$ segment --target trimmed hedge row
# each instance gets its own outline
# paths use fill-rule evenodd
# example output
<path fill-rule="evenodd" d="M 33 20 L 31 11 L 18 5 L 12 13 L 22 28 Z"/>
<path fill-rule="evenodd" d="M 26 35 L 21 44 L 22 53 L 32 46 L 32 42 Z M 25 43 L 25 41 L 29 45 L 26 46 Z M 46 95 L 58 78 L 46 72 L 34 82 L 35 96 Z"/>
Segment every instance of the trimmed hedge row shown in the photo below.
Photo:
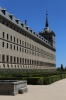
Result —
<path fill-rule="evenodd" d="M 44 77 L 44 81 L 43 84 L 46 85 L 50 84 L 59 80 L 62 79 L 66 78 L 66 74 L 58 74 L 60 75 L 56 75 L 48 77 Z"/>
<path fill-rule="evenodd" d="M 44 85 L 42 84 L 46 85 L 50 84 L 61 79 L 62 79 L 66 78 L 66 74 L 58 74 L 60 75 L 55 75 L 47 77 L 9 77 L 3 78 L 5 77 L 0 77 L 0 80 L 27 80 L 27 84 L 38 85 Z"/>

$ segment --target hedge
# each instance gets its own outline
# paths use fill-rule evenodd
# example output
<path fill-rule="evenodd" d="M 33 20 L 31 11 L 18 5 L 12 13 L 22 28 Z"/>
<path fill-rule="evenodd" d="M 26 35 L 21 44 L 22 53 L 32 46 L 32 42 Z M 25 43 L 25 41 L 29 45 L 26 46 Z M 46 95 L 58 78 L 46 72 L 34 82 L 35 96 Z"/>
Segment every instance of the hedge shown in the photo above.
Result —
<path fill-rule="evenodd" d="M 46 85 L 50 84 L 61 79 L 62 79 L 66 78 L 66 74 L 58 74 L 60 75 L 56 75 L 48 77 L 44 77 L 44 81 L 43 84 Z"/>
<path fill-rule="evenodd" d="M 27 84 L 38 85 L 44 85 L 42 84 L 46 85 L 50 84 L 59 80 L 62 79 L 66 78 L 66 74 L 57 74 L 59 75 L 55 75 L 47 77 L 9 77 L 11 76 L 5 77 L 0 77 L 0 80 L 27 80 Z"/>

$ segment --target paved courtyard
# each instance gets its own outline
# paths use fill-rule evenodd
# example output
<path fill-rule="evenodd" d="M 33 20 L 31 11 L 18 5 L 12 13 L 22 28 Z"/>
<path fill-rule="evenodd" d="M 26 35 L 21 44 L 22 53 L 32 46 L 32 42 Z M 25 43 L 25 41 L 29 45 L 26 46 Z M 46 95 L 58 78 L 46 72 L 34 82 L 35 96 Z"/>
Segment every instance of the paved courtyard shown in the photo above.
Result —
<path fill-rule="evenodd" d="M 64 79 L 59 81 L 58 81 L 50 85 L 30 85 L 26 86 L 28 87 L 28 92 L 24 94 L 19 94 L 15 96 L 6 96 L 0 95 L 0 100 L 66 100 L 66 79 Z"/>

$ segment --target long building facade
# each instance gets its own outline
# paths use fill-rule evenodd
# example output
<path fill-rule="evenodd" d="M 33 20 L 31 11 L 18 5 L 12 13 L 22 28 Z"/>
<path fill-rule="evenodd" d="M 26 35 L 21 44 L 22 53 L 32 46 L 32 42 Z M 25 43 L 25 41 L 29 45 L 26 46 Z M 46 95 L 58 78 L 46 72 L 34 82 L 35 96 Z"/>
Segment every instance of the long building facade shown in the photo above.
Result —
<path fill-rule="evenodd" d="M 55 50 L 56 52 L 55 45 L 55 33 L 49 29 L 48 25 L 48 21 L 47 14 L 46 15 L 46 26 L 43 31 L 38 34 L 29 27 L 26 24 L 26 20 L 25 23 L 21 22 L 20 20 L 16 18 L 11 14 L 1 7 L 0 8 L 0 69 L 56 69 L 56 59 Z"/>

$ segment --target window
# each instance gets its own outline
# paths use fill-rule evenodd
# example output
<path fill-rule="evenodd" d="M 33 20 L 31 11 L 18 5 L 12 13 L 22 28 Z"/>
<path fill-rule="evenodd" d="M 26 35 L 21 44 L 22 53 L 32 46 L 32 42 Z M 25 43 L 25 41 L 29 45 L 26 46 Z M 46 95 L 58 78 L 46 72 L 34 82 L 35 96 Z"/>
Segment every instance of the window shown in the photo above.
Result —
<path fill-rule="evenodd" d="M 8 39 L 8 33 L 7 35 L 7 41 Z"/>
<path fill-rule="evenodd" d="M 12 40 L 12 35 L 11 37 L 11 42 Z"/>
<path fill-rule="evenodd" d="M 25 45 L 26 47 L 26 43 L 25 41 Z"/>
<path fill-rule="evenodd" d="M 15 44 L 14 46 L 14 51 L 15 49 Z"/>
<path fill-rule="evenodd" d="M 4 31 L 3 33 L 3 39 L 4 37 Z"/>
<path fill-rule="evenodd" d="M 15 36 L 14 38 L 14 43 L 15 41 Z"/>
<path fill-rule="evenodd" d="M 20 39 L 20 43 L 21 45 L 21 41 Z"/>
<path fill-rule="evenodd" d="M 9 62 L 9 56 L 7 54 L 6 59 L 6 61 Z"/>
<path fill-rule="evenodd" d="M 30 60 L 30 65 L 31 63 L 31 58 Z"/>
<path fill-rule="evenodd" d="M 25 60 L 25 65 L 26 63 L 26 58 Z"/>
<path fill-rule="evenodd" d="M 24 52 L 24 48 L 22 48 L 22 52 Z"/>
<path fill-rule="evenodd" d="M 20 64 L 21 62 L 21 57 L 20 59 Z"/>
<path fill-rule="evenodd" d="M 26 54 L 26 50 L 25 48 L 25 52 Z"/>
<path fill-rule="evenodd" d="M 8 47 L 8 42 L 7 44 L 7 49 Z"/>
<path fill-rule="evenodd" d="M 17 47 L 17 52 L 18 50 L 18 45 Z"/>
<path fill-rule="evenodd" d="M 24 58 L 22 58 L 22 62 L 24 65 Z"/>
<path fill-rule="evenodd" d="M 2 55 L 2 62 L 5 62 L 5 55 Z"/>
<path fill-rule="evenodd" d="M 22 41 L 22 45 L 24 46 L 24 41 Z"/>
<path fill-rule="evenodd" d="M 16 57 L 14 57 L 14 64 L 16 61 Z"/>
<path fill-rule="evenodd" d="M 1 10 L 4 15 L 5 15 L 6 10 Z"/>
<path fill-rule="evenodd" d="M 12 56 L 10 56 L 10 61 L 12 64 Z"/>
<path fill-rule="evenodd" d="M 17 63 L 19 63 L 19 57 L 17 57 Z"/>
<path fill-rule="evenodd" d="M 18 42 L 18 37 L 17 39 L 17 44 Z"/>
<path fill-rule="evenodd" d="M 2 42 L 2 47 L 4 47 L 4 42 Z"/>
<path fill-rule="evenodd" d="M 12 44 L 10 44 L 10 49 L 12 49 Z"/>
<path fill-rule="evenodd" d="M 20 53 L 21 51 L 21 46 L 20 48 Z"/>

